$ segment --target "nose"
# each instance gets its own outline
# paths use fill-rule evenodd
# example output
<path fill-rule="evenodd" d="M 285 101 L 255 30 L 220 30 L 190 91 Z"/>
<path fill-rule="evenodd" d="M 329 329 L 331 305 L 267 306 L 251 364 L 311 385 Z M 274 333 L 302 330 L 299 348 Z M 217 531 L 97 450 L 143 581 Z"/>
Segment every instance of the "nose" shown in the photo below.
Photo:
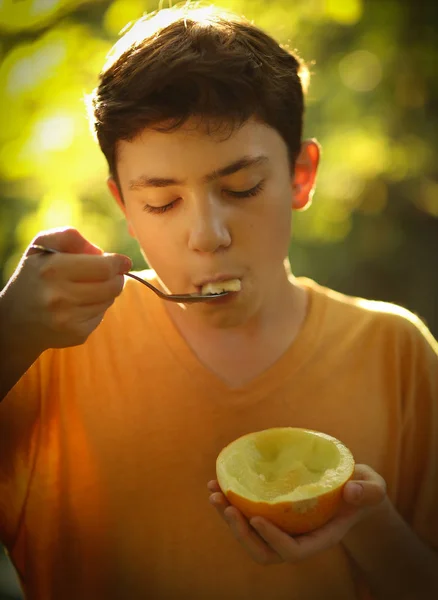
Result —
<path fill-rule="evenodd" d="M 219 249 L 228 247 L 231 242 L 231 237 L 227 222 L 225 207 L 219 201 L 212 197 L 208 198 L 205 197 L 192 204 L 192 209 L 189 216 L 189 238 L 188 243 L 190 250 L 207 253 L 212 253 Z"/>

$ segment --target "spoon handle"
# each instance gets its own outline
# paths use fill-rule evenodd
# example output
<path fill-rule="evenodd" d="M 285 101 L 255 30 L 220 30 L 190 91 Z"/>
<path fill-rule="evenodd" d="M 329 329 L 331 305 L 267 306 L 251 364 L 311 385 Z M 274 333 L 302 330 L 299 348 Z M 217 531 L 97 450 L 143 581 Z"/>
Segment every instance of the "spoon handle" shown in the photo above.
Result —
<path fill-rule="evenodd" d="M 228 292 L 222 292 L 218 294 L 211 295 L 191 294 L 167 294 L 158 289 L 146 280 L 130 272 L 128 272 L 123 274 L 136 280 L 147 287 L 161 298 L 165 300 L 180 303 L 190 303 L 203 302 L 223 296 L 228 294 Z M 61 251 L 48 247 L 37 244 L 33 244 L 29 248 L 40 252 L 52 254 L 61 253 Z"/>

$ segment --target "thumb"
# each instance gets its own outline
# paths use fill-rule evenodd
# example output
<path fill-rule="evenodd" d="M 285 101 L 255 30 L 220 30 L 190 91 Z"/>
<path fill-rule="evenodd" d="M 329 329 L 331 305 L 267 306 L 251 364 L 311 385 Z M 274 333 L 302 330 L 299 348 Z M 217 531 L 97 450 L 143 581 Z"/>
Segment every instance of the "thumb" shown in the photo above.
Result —
<path fill-rule="evenodd" d="M 111 262 L 113 266 L 115 274 L 122 274 L 126 273 L 131 270 L 132 266 L 132 260 L 127 256 L 122 254 L 112 253 L 105 253 L 104 256 L 108 258 Z"/>
<path fill-rule="evenodd" d="M 381 503 L 386 496 L 386 483 L 383 477 L 368 465 L 364 464 L 356 464 L 354 469 L 353 478 L 345 485 L 343 494 L 344 500 L 351 504 L 364 507 L 371 506 L 375 506 Z"/>
<path fill-rule="evenodd" d="M 83 238 L 83 245 L 81 251 L 77 253 L 79 253 L 97 255 L 101 255 L 103 254 L 103 250 L 101 248 L 94 244 Z"/>
<path fill-rule="evenodd" d="M 380 481 L 376 480 L 372 481 L 363 481 L 351 480 L 345 485 L 343 493 L 344 500 L 349 504 L 359 507 L 370 507 L 379 505 L 386 498 L 386 485 Z"/>
<path fill-rule="evenodd" d="M 63 227 L 49 230 L 42 232 L 35 237 L 32 243 L 48 247 L 61 252 L 80 254 L 86 254 L 99 255 L 103 254 L 103 250 L 83 237 L 81 233 L 77 229 L 70 227 Z"/>

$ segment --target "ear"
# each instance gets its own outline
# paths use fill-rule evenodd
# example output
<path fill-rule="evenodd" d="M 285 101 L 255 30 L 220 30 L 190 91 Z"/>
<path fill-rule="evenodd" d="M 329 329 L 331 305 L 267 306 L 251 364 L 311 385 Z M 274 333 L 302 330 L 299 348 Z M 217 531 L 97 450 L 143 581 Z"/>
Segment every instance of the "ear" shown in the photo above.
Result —
<path fill-rule="evenodd" d="M 302 144 L 300 152 L 295 165 L 294 175 L 292 181 L 292 193 L 293 197 L 292 208 L 296 210 L 304 210 L 310 206 L 315 186 L 316 177 L 320 156 L 320 145 L 315 139 L 310 140 L 305 140 Z"/>
<path fill-rule="evenodd" d="M 116 182 L 112 176 L 107 179 L 107 184 L 109 191 L 124 214 L 127 222 L 129 234 L 133 237 L 135 237 L 134 232 L 128 218 L 127 213 L 126 206 L 123 200 L 118 186 Z"/>

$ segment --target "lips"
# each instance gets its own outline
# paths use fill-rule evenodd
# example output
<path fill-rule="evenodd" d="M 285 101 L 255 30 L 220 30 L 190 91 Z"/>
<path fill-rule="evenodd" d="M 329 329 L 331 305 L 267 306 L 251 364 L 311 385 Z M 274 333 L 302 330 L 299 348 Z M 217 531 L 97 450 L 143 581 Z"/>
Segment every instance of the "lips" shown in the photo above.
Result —
<path fill-rule="evenodd" d="M 237 292 L 241 290 L 241 279 L 232 275 L 218 275 L 203 279 L 196 285 L 202 295 L 211 294 L 218 294 L 224 291 Z"/>
<path fill-rule="evenodd" d="M 201 289 L 201 295 L 214 294 L 219 294 L 224 291 L 233 292 L 237 292 L 241 290 L 241 281 L 238 279 L 232 279 L 228 280 L 213 282 L 209 282 L 203 285 Z"/>

